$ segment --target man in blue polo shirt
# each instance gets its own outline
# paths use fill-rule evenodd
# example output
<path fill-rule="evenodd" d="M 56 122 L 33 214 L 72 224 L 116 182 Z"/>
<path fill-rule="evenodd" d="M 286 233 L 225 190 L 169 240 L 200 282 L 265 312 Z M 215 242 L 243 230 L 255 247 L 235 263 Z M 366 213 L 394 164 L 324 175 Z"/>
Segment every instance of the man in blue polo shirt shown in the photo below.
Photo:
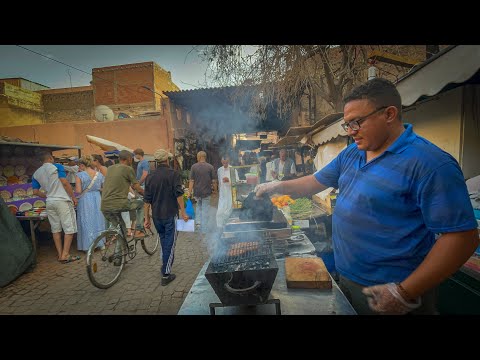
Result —
<path fill-rule="evenodd" d="M 476 222 L 461 169 L 454 158 L 427 140 L 415 134 L 411 124 L 402 124 L 400 95 L 392 83 L 384 79 L 376 78 L 354 89 L 345 99 L 343 127 L 355 141 L 326 166 L 312 175 L 291 181 L 262 184 L 257 188 L 257 196 L 273 192 L 293 195 L 298 197 L 315 194 L 329 187 L 339 188 L 339 192 L 332 221 L 332 237 L 336 266 L 340 276 L 339 285 L 358 314 L 436 314 L 436 287 L 449 276 L 459 269 L 474 252 L 479 242 Z M 435 234 L 441 234 L 436 241 Z"/>

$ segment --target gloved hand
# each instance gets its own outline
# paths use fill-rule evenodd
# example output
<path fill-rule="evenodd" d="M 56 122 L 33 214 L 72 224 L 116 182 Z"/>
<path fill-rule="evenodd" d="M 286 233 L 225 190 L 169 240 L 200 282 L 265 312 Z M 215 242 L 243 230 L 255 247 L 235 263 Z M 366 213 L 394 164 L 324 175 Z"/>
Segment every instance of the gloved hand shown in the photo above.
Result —
<path fill-rule="evenodd" d="M 264 194 L 273 192 L 276 182 L 269 182 L 269 183 L 265 183 L 257 185 L 254 190 L 256 197 L 260 197 Z"/>
<path fill-rule="evenodd" d="M 389 284 L 378 285 L 364 288 L 362 291 L 368 298 L 368 302 L 371 309 L 383 315 L 403 315 L 421 306 L 421 298 L 418 298 L 417 303 L 410 303 L 405 300 L 398 291 L 396 283 L 387 283 Z"/>

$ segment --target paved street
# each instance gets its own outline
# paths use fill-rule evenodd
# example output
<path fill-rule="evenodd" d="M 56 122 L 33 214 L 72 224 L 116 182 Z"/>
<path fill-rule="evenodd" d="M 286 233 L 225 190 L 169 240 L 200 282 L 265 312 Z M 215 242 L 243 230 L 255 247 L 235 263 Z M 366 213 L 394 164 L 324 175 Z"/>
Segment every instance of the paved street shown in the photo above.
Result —
<path fill-rule="evenodd" d="M 76 243 L 73 244 L 71 253 L 83 256 L 80 261 L 67 264 L 62 264 L 57 261 L 53 241 L 43 241 L 39 242 L 38 263 L 31 273 L 25 273 L 5 287 L 0 289 L 0 314 L 159 314 L 176 314 L 180 308 L 199 271 L 208 257 L 202 235 L 195 233 L 179 233 L 176 246 L 175 259 L 172 271 L 178 276 L 174 281 L 166 286 L 160 286 L 160 250 L 152 256 L 147 255 L 138 243 L 138 255 L 125 266 L 118 282 L 109 289 L 103 290 L 94 287 L 88 279 L 84 253 L 76 252 Z M 210 226 L 215 226 L 216 207 L 211 207 Z M 212 199 L 212 204 L 216 203 L 216 199 Z"/>

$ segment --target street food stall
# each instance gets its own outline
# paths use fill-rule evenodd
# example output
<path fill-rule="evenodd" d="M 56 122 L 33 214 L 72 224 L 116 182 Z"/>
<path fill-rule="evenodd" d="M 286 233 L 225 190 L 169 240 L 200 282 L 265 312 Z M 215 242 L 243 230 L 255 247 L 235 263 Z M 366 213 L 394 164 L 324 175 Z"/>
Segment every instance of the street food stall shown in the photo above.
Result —
<path fill-rule="evenodd" d="M 209 250 L 210 258 L 201 269 L 178 313 L 180 315 L 274 314 L 279 315 L 304 314 L 339 314 L 352 315 L 357 314 L 327 270 L 322 260 L 315 255 L 316 251 L 305 232 L 299 229 L 292 229 L 282 212 L 273 206 L 270 198 L 255 199 L 250 193 L 240 209 L 235 209 L 223 230 L 209 236 L 214 248 Z"/>
<path fill-rule="evenodd" d="M 0 140 L 0 195 L 8 207 L 11 213 L 15 215 L 19 221 L 25 221 L 29 223 L 31 240 L 34 248 L 36 251 L 36 242 L 35 231 L 42 221 L 47 218 L 44 199 L 33 195 L 33 191 L 31 183 L 33 173 L 43 164 L 35 155 L 41 150 L 48 150 L 54 153 L 61 150 L 74 150 L 81 156 L 81 146 L 69 146 L 49 144 L 43 144 L 13 141 Z"/>

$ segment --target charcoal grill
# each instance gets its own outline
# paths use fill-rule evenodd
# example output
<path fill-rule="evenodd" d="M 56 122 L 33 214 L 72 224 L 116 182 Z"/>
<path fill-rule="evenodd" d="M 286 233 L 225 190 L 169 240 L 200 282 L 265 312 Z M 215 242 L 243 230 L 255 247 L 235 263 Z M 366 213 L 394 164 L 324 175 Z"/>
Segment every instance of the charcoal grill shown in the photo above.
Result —
<path fill-rule="evenodd" d="M 253 306 L 267 304 L 275 304 L 277 316 L 281 314 L 280 301 L 271 297 L 270 293 L 278 271 L 278 266 L 270 245 L 260 239 L 245 241 L 238 241 L 238 239 L 226 238 L 219 239 L 225 245 L 218 255 L 213 256 L 206 270 L 205 276 L 222 303 L 210 303 L 210 314 L 215 315 L 215 307 L 236 306 Z"/>

